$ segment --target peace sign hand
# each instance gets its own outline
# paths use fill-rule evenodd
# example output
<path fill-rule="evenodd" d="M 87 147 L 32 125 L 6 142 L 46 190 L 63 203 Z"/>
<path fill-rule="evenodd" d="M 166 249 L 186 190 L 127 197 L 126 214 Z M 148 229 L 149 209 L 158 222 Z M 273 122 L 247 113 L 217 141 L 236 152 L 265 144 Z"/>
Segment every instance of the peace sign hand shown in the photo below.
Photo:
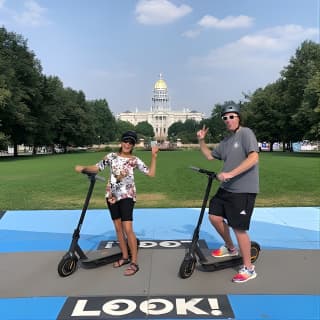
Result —
<path fill-rule="evenodd" d="M 199 140 L 203 140 L 205 137 L 209 129 L 210 128 L 206 128 L 204 124 L 203 126 L 204 127 L 197 132 L 197 137 Z"/>

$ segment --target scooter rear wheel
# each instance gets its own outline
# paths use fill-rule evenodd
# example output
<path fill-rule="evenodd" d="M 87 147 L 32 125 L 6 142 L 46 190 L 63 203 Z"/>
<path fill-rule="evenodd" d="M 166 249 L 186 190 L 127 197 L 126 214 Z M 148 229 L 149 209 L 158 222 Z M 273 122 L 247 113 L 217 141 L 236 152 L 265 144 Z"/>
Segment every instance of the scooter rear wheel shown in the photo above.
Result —
<path fill-rule="evenodd" d="M 251 244 L 251 261 L 252 263 L 256 261 L 258 258 L 260 251 L 260 245 L 256 242 L 252 241 Z"/>
<path fill-rule="evenodd" d="M 63 257 L 58 265 L 58 274 L 62 277 L 66 277 L 70 275 L 75 272 L 77 265 L 78 260 L 77 257 L 73 256 L 71 257 Z"/>
<path fill-rule="evenodd" d="M 179 274 L 182 279 L 184 279 L 188 278 L 193 274 L 195 267 L 196 263 L 196 259 L 193 257 L 185 257 L 181 264 L 179 271 Z"/>

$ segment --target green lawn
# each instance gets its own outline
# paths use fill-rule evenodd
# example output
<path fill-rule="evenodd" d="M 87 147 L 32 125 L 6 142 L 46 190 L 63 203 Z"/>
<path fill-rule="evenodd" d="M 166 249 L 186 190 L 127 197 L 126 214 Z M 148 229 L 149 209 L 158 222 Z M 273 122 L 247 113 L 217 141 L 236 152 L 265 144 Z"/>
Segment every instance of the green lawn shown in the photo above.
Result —
<path fill-rule="evenodd" d="M 78 174 L 73 169 L 76 164 L 94 164 L 104 156 L 104 152 L 85 152 L 87 153 L 64 154 L 45 156 L 10 158 L 0 158 L 0 174 L 1 178 L 0 191 L 0 210 L 35 209 L 81 209 L 88 186 L 88 180 L 84 175 Z M 192 151 L 160 152 L 157 161 L 157 174 L 155 178 L 149 178 L 137 172 L 136 179 L 138 194 L 137 207 L 200 207 L 207 181 L 207 177 L 187 168 L 191 165 L 217 171 L 221 168 L 221 161 L 207 161 L 198 150 Z M 275 153 L 260 153 L 260 186 L 261 192 L 257 199 L 256 206 L 320 206 L 320 154 L 290 153 L 275 152 Z M 104 208 L 104 183 L 98 181 L 90 204 L 90 208 Z M 148 165 L 150 160 L 150 152 L 142 151 L 136 151 L 136 155 L 142 158 Z M 212 194 L 218 186 L 218 182 L 213 183 Z M 105 170 L 101 175 L 108 174 Z"/>

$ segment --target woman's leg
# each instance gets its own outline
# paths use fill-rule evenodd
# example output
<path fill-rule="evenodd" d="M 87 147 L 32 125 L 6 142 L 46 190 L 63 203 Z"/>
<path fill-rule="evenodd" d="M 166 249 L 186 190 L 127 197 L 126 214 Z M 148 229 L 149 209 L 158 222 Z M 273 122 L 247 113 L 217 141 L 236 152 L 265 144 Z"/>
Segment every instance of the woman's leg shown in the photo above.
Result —
<path fill-rule="evenodd" d="M 137 241 L 136 236 L 133 230 L 133 222 L 131 221 L 123 221 L 122 224 L 124 232 L 126 235 L 131 255 L 131 262 L 137 264 L 137 252 L 138 254 L 137 245 Z"/>
<path fill-rule="evenodd" d="M 122 256 L 124 259 L 128 259 L 128 250 L 125 236 L 121 220 L 120 218 L 113 220 L 117 236 L 117 238 L 119 242 L 119 246 L 121 250 L 122 254 Z"/>

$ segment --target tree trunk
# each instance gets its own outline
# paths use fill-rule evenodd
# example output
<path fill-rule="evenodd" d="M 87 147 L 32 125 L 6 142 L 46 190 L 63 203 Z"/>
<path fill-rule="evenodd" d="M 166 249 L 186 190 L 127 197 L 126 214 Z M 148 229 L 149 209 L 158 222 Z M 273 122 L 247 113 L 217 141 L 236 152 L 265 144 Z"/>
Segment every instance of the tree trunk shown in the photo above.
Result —
<path fill-rule="evenodd" d="M 14 145 L 14 157 L 18 157 L 18 146 L 15 142 Z"/>

